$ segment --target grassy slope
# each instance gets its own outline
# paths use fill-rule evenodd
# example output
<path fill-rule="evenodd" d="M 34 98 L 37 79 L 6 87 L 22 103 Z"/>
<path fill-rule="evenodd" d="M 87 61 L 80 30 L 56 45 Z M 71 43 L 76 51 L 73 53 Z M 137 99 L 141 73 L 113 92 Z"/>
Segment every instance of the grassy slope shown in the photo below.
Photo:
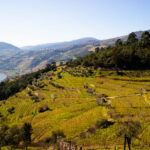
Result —
<path fill-rule="evenodd" d="M 98 106 L 95 102 L 96 98 L 86 92 L 84 88 L 83 88 L 85 84 L 87 84 L 96 90 L 96 93 L 107 94 L 111 102 L 111 106 L 114 107 L 116 112 L 124 116 L 119 120 L 125 120 L 131 117 L 134 120 L 140 119 L 144 130 L 143 129 L 141 144 L 150 143 L 150 122 L 149 124 L 150 118 L 149 114 L 150 112 L 149 105 L 150 99 L 150 82 L 135 82 L 134 80 L 150 79 L 150 77 L 145 77 L 141 79 L 141 77 L 132 78 L 125 76 L 125 77 L 113 75 L 107 71 L 102 73 L 107 78 L 93 77 L 75 77 L 65 72 L 62 73 L 62 77 L 63 78 L 59 79 L 54 75 L 52 83 L 58 84 L 65 87 L 65 89 L 60 89 L 56 88 L 49 84 L 49 77 L 48 73 L 46 78 L 40 79 L 42 80 L 38 82 L 44 82 L 47 86 L 39 89 L 37 88 L 33 93 L 39 96 L 40 102 L 34 103 L 30 96 L 27 94 L 28 88 L 19 93 L 14 96 L 10 97 L 5 103 L 5 104 L 1 102 L 0 111 L 4 116 L 8 116 L 6 122 L 10 124 L 10 125 L 17 124 L 21 125 L 25 122 L 31 122 L 33 127 L 33 134 L 32 138 L 34 142 L 38 142 L 45 139 L 46 137 L 51 136 L 51 132 L 59 129 L 63 130 L 68 139 L 75 141 L 79 145 L 107 145 L 122 144 L 124 139 L 116 137 L 116 132 L 118 128 L 117 122 L 113 125 L 106 129 L 101 129 L 97 130 L 95 134 L 87 133 L 86 138 L 79 138 L 80 133 L 86 132 L 89 128 L 94 126 L 97 121 L 104 118 L 111 119 L 109 115 L 110 109 L 103 106 Z M 38 108 L 46 103 L 52 110 L 42 113 L 38 113 Z M 7 109 L 13 106 L 15 107 L 15 112 L 12 114 L 8 114 Z M 56 95 L 56 99 L 54 102 L 51 97 L 52 94 Z M 141 88 L 143 89 L 145 95 L 140 95 Z M 139 144 L 139 140 L 134 140 L 134 144 Z M 122 79 L 130 80 L 132 81 L 122 81 Z M 44 100 L 41 100 L 41 97 L 44 97 Z"/>

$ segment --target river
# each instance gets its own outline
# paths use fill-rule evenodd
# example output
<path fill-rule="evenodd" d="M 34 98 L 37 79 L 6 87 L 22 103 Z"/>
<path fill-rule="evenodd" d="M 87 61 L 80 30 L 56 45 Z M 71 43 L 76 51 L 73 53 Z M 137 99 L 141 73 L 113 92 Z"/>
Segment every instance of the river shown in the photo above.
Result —
<path fill-rule="evenodd" d="M 7 77 L 8 76 L 2 73 L 0 73 L 0 82 L 6 79 Z"/>

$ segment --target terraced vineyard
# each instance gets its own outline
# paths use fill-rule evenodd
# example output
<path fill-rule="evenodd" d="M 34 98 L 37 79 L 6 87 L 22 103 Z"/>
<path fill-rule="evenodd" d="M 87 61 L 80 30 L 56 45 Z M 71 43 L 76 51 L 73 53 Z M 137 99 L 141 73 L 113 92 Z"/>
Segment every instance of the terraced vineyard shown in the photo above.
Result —
<path fill-rule="evenodd" d="M 138 137 L 132 140 L 132 146 L 134 149 L 145 146 L 145 148 L 149 147 L 150 139 L 150 82 L 149 71 L 144 71 L 136 78 L 134 74 L 139 72 L 130 71 L 132 72 L 124 71 L 124 75 L 116 75 L 115 71 L 93 71 L 90 76 L 82 76 L 81 72 L 70 68 L 65 69 L 60 66 L 56 72 L 49 72 L 42 75 L 40 79 L 34 81 L 32 85 L 29 86 L 24 90 L 11 97 L 5 101 L 1 101 L 0 104 L 1 121 L 10 125 L 19 124 L 19 126 L 26 122 L 30 122 L 33 128 L 32 143 L 43 143 L 47 137 L 51 137 L 53 131 L 62 130 L 66 136 L 66 139 L 75 143 L 79 146 L 82 146 L 86 149 L 98 149 L 106 147 L 114 149 L 115 145 L 119 149 L 123 148 L 124 137 L 118 136 L 118 131 L 120 127 L 120 122 L 128 120 L 138 121 L 141 123 L 142 129 Z M 107 123 L 107 127 L 99 124 L 105 120 Z M 12 108 L 12 112 L 7 110 Z M 50 148 L 50 144 L 46 146 Z"/>

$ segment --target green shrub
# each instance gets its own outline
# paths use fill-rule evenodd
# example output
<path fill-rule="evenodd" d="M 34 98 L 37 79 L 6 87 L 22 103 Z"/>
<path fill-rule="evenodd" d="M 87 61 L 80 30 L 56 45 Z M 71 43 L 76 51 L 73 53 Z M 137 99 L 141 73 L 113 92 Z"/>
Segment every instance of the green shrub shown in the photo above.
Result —
<path fill-rule="evenodd" d="M 56 143 L 57 141 L 57 137 L 60 137 L 65 138 L 66 137 L 63 131 L 61 130 L 56 130 L 58 131 L 53 131 L 52 134 L 51 141 L 52 143 Z"/>
<path fill-rule="evenodd" d="M 51 136 L 50 138 L 49 136 L 45 138 L 45 143 L 47 143 L 47 144 L 51 142 Z"/>
<path fill-rule="evenodd" d="M 39 100 L 38 96 L 34 95 L 30 98 L 35 102 L 39 102 Z"/>
<path fill-rule="evenodd" d="M 88 129 L 88 133 L 89 132 L 93 134 L 96 132 L 96 128 L 94 127 L 92 127 Z"/>
<path fill-rule="evenodd" d="M 81 139 L 85 139 L 86 137 L 86 132 L 82 132 L 84 133 L 80 133 L 80 137 Z"/>
<path fill-rule="evenodd" d="M 32 90 L 28 90 L 27 94 L 30 96 L 34 96 L 33 95 L 31 91 Z"/>
<path fill-rule="evenodd" d="M 7 109 L 7 111 L 11 114 L 13 114 L 15 109 L 16 108 L 12 106 L 11 108 Z"/>
<path fill-rule="evenodd" d="M 50 110 L 48 106 L 49 105 L 44 105 L 40 107 L 39 108 L 38 110 L 39 112 L 40 113 Z"/>
<path fill-rule="evenodd" d="M 103 128 L 101 129 L 106 128 L 109 126 L 115 124 L 113 122 L 106 120 L 108 119 L 103 119 L 101 120 L 96 122 L 95 127 L 98 128 Z"/>

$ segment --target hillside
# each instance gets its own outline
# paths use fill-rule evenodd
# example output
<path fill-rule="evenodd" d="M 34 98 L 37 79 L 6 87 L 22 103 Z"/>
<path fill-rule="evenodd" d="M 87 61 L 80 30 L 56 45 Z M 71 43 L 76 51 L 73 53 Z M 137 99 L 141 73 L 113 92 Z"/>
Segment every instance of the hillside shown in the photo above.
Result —
<path fill-rule="evenodd" d="M 150 33 L 147 31 L 143 32 L 142 32 L 140 39 L 138 39 L 138 36 L 133 32 L 129 34 L 126 40 L 127 41 L 121 41 L 123 40 L 119 39 L 116 41 L 114 46 L 109 46 L 105 48 L 104 47 L 100 48 L 100 47 L 95 48 L 93 52 L 90 53 L 83 57 L 80 57 L 73 61 L 68 61 L 67 64 L 72 67 L 76 66 L 93 67 L 96 69 L 98 68 L 113 69 L 117 71 L 118 70 L 137 70 L 141 69 L 142 70 L 146 69 L 150 69 Z"/>
<path fill-rule="evenodd" d="M 41 50 L 32 50 L 24 51 L 13 54 L 7 55 L 1 59 L 0 60 L 0 71 L 10 76 L 14 76 L 38 70 L 44 67 L 45 67 L 46 64 L 54 61 L 58 62 L 63 61 L 68 61 L 69 59 L 73 59 L 79 56 L 83 56 L 87 54 L 88 53 L 90 48 L 94 46 L 99 46 L 99 41 L 97 40 L 87 38 L 83 39 L 82 39 L 69 42 L 62 44 L 57 44 L 60 46 L 64 46 L 60 48 L 48 48 Z"/>
<path fill-rule="evenodd" d="M 13 54 L 17 54 L 15 53 L 22 51 L 21 49 L 11 44 L 3 42 L 0 42 L 0 58 L 2 56 L 6 56 L 4 55 L 8 56 L 13 53 Z"/>
<path fill-rule="evenodd" d="M 132 139 L 132 145 L 134 148 L 139 147 L 147 147 L 150 142 L 149 138 L 150 132 L 150 124 L 149 122 L 150 118 L 149 114 L 150 102 L 150 94 L 149 90 L 150 84 L 150 77 L 149 71 L 125 71 L 121 73 L 125 75 L 117 75 L 115 71 L 102 71 L 96 70 L 92 73 L 90 68 L 70 68 L 58 67 L 56 71 L 52 71 L 45 73 L 43 73 L 39 79 L 33 81 L 31 85 L 7 99 L 6 101 L 1 101 L 0 106 L 1 122 L 7 124 L 10 126 L 17 124 L 20 128 L 24 122 L 31 122 L 33 129 L 32 142 L 39 147 L 44 141 L 52 136 L 52 132 L 60 130 L 66 135 L 66 139 L 71 141 L 79 146 L 82 146 L 86 149 L 93 149 L 107 147 L 114 149 L 115 146 L 123 148 L 123 136 L 117 136 L 121 125 L 120 123 L 129 120 L 136 121 L 140 121 L 142 129 L 140 131 L 137 139 L 135 138 Z M 44 143 L 45 147 L 50 145 L 50 143 Z M 9 110 L 15 108 L 11 111 Z"/>

